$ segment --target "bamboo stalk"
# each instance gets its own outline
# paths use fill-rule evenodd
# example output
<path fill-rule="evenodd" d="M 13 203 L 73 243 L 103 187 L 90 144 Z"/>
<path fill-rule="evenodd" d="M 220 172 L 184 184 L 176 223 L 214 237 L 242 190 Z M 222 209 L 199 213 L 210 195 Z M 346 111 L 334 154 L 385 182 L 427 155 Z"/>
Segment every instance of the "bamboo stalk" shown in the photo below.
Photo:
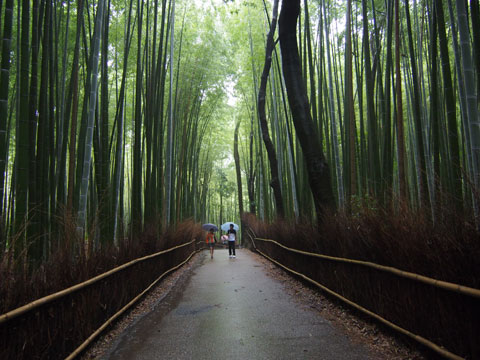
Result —
<path fill-rule="evenodd" d="M 192 244 L 195 240 L 195 239 L 187 243 L 180 245 L 140 258 L 135 259 L 131 261 L 106 272 L 88 280 L 65 289 L 58 292 L 41 298 L 1 315 L 0 316 L 0 324 L 1 324 L 48 303 L 86 287 L 127 268 L 138 263 L 164 254 L 185 246 Z"/>
<path fill-rule="evenodd" d="M 480 290 L 473 288 L 457 284 L 431 278 L 422 275 L 400 270 L 396 268 L 377 264 L 365 261 L 355 260 L 330 256 L 321 254 L 312 253 L 291 248 L 281 244 L 274 240 L 268 239 L 264 239 L 255 237 L 256 240 L 273 243 L 289 251 L 304 255 L 315 257 L 328 260 L 353 264 L 365 266 L 393 274 L 402 277 L 424 283 L 433 286 L 462 294 L 471 296 L 476 298 L 480 298 Z"/>

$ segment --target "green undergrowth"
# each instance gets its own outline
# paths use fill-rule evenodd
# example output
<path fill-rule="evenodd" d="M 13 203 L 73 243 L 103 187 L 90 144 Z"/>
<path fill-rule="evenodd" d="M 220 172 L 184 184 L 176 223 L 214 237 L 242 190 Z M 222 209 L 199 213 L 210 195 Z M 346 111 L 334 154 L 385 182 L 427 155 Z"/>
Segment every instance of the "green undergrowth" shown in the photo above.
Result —
<path fill-rule="evenodd" d="M 473 288 L 480 289 L 480 239 L 474 220 L 466 216 L 461 216 L 451 209 L 444 209 L 434 223 L 422 213 L 405 208 L 398 208 L 389 210 L 359 206 L 352 215 L 341 213 L 326 215 L 320 226 L 307 223 L 296 224 L 280 220 L 267 224 L 257 220 L 253 215 L 246 215 L 243 220 L 257 237 L 272 239 L 292 248 L 343 258 L 366 261 Z M 279 262 L 314 279 L 330 289 L 406 329 L 440 345 L 452 352 L 467 358 L 480 358 L 480 299 L 441 289 L 381 271 L 358 265 L 325 260 L 292 253 L 270 243 L 256 241 L 257 248 Z"/>

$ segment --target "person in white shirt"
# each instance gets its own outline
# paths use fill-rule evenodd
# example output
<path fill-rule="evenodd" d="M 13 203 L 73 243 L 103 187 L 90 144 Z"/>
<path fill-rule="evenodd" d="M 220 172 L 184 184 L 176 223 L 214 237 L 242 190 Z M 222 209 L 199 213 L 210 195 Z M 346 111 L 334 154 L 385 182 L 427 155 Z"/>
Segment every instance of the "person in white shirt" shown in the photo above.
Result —
<path fill-rule="evenodd" d="M 230 258 L 234 258 L 236 257 L 235 252 L 235 245 L 236 235 L 236 231 L 233 224 L 230 224 L 230 229 L 227 231 L 228 239 L 229 256 Z"/>

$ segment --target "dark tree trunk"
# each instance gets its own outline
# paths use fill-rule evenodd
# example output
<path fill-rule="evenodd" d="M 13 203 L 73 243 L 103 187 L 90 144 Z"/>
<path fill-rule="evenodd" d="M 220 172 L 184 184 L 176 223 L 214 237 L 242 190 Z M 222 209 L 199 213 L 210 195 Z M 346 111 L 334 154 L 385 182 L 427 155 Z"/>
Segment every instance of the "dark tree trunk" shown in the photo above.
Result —
<path fill-rule="evenodd" d="M 271 180 L 270 185 L 273 189 L 277 214 L 279 216 L 283 218 L 284 216 L 284 207 L 278 171 L 278 163 L 275 149 L 270 137 L 266 117 L 265 105 L 266 101 L 266 91 L 267 83 L 272 61 L 272 53 L 275 45 L 274 42 L 274 35 L 277 21 L 278 5 L 278 0 L 274 0 L 272 20 L 267 38 L 265 60 L 264 68 L 261 76 L 261 80 L 258 95 L 258 114 L 260 122 L 263 140 L 267 151 L 271 174 Z"/>
<path fill-rule="evenodd" d="M 319 222 L 321 222 L 321 218 L 325 208 L 334 207 L 335 205 L 328 165 L 323 154 L 318 136 L 317 136 L 309 108 L 305 85 L 302 76 L 296 36 L 297 19 L 300 9 L 300 0 L 284 0 L 279 19 L 279 34 L 282 57 L 282 66 L 284 75 L 288 98 L 296 131 L 297 137 L 300 143 L 307 168 L 310 186 L 314 201 Z"/>

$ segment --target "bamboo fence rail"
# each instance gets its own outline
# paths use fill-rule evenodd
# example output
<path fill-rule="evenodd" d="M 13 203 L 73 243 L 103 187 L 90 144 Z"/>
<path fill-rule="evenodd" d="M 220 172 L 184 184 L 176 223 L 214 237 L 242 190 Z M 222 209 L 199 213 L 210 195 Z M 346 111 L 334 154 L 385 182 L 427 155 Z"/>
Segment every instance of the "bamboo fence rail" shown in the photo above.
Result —
<path fill-rule="evenodd" d="M 274 240 L 268 239 L 264 239 L 248 234 L 252 242 L 254 249 L 263 256 L 287 271 L 300 277 L 345 303 L 366 314 L 392 329 L 415 340 L 436 353 L 448 359 L 459 360 L 463 358 L 445 349 L 431 341 L 423 337 L 401 327 L 391 322 L 379 315 L 344 297 L 336 292 L 305 275 L 290 268 L 282 264 L 269 256 L 256 247 L 255 240 L 272 243 L 288 251 L 304 255 L 311 256 L 323 259 L 356 264 L 370 267 L 410 279 L 418 281 L 434 286 L 472 296 L 479 298 L 480 290 L 466 287 L 459 285 L 433 279 L 416 274 L 402 271 L 392 267 L 383 266 L 368 262 L 341 258 L 307 252 L 287 247 Z"/>
<path fill-rule="evenodd" d="M 473 288 L 457 284 L 431 278 L 421 275 L 405 271 L 403 271 L 393 267 L 385 266 L 370 262 L 350 259 L 330 256 L 321 254 L 308 252 L 288 247 L 274 240 L 259 238 L 256 237 L 255 240 L 273 243 L 278 246 L 288 251 L 308 256 L 334 261 L 359 265 L 368 267 L 393 274 L 402 277 L 424 283 L 436 287 L 459 293 L 477 298 L 480 298 L 480 290 Z"/>
<path fill-rule="evenodd" d="M 0 324 L 33 310 L 38 307 L 46 304 L 84 288 L 127 268 L 139 263 L 175 250 L 192 244 L 195 240 L 191 241 L 153 254 L 133 260 L 88 280 L 65 289 L 58 292 L 41 298 L 15 309 L 1 315 L 0 316 Z"/>
<path fill-rule="evenodd" d="M 85 350 L 103 331 L 133 305 L 149 291 L 164 277 L 170 273 L 178 269 L 185 264 L 197 253 L 203 249 L 202 248 L 193 251 L 186 260 L 166 271 L 162 274 L 156 279 L 143 291 L 134 298 L 127 304 L 104 323 L 93 333 L 78 347 L 71 354 L 64 359 L 71 360 L 75 358 Z"/>

